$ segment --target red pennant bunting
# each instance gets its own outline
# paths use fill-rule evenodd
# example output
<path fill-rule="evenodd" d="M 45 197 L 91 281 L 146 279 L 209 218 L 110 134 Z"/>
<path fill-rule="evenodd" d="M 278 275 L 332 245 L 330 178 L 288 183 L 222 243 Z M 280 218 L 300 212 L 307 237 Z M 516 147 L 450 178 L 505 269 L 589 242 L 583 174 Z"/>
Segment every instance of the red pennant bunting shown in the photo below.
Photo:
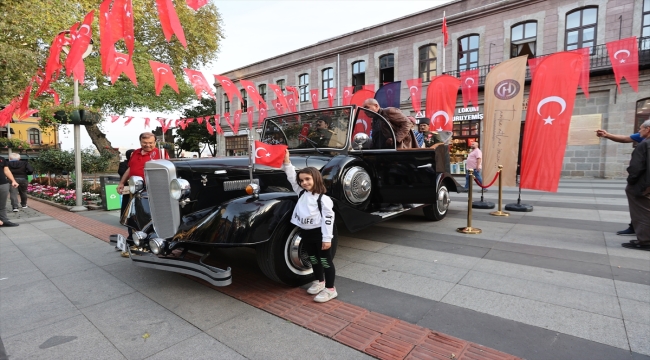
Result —
<path fill-rule="evenodd" d="M 126 0 L 124 5 L 124 9 L 122 21 L 123 29 L 123 36 L 125 44 L 129 54 L 129 61 L 133 55 L 134 47 L 134 34 L 133 11 L 132 0 Z"/>
<path fill-rule="evenodd" d="M 79 61 L 83 61 L 83 55 L 87 50 L 91 40 L 92 34 L 92 23 L 94 19 L 94 10 L 86 15 L 82 24 L 77 31 L 77 23 L 71 29 L 70 34 L 72 41 L 65 63 L 66 69 L 66 75 L 69 76 L 76 67 Z"/>
<path fill-rule="evenodd" d="M 110 67 L 113 62 L 113 57 L 115 52 L 114 45 L 112 38 L 110 16 L 110 5 L 113 0 L 105 0 L 100 4 L 99 11 L 100 12 L 99 19 L 100 43 L 100 53 L 101 57 L 102 73 L 106 75 L 110 75 Z"/>
<path fill-rule="evenodd" d="M 234 125 L 234 131 L 235 135 L 238 134 L 240 124 L 241 120 L 242 111 L 240 110 L 236 110 L 233 117 L 234 118 L 234 122 L 233 127 Z"/>
<path fill-rule="evenodd" d="M 470 101 L 474 107 L 478 107 L 478 85 L 479 69 L 472 69 L 460 73 L 461 77 L 461 86 L 463 102 L 465 108 L 468 107 Z"/>
<path fill-rule="evenodd" d="M 132 116 L 128 116 L 124 124 L 124 126 L 126 126 L 131 122 L 134 117 Z"/>
<path fill-rule="evenodd" d="M 123 21 L 124 17 L 124 13 L 126 5 L 126 0 L 115 0 L 112 6 L 109 17 L 108 21 L 110 22 L 111 35 L 112 41 L 111 45 L 120 40 L 124 38 L 124 26 Z"/>
<path fill-rule="evenodd" d="M 145 120 L 144 127 L 146 128 L 150 127 L 150 118 L 146 117 L 143 119 Z"/>
<path fill-rule="evenodd" d="M 455 110 L 457 94 L 460 83 L 460 79 L 447 75 L 441 75 L 434 78 L 430 83 L 427 90 L 426 103 L 426 111 L 427 117 L 431 119 L 431 128 L 435 131 L 453 131 L 453 117 Z"/>
<path fill-rule="evenodd" d="M 269 84 L 269 88 L 275 93 L 277 99 L 283 108 L 284 109 L 288 110 L 289 108 L 287 101 L 283 92 L 281 88 L 277 85 L 273 84 Z M 275 106 L 277 111 L 277 106 L 274 105 L 274 108 Z"/>
<path fill-rule="evenodd" d="M 166 125 L 162 126 L 162 131 L 164 135 L 171 126 L 172 120 L 168 120 L 165 124 Z M 163 121 L 165 120 L 164 118 Z"/>
<path fill-rule="evenodd" d="M 267 105 L 265 104 L 261 104 L 259 109 L 258 118 L 258 125 L 257 123 L 258 129 L 267 116 Z"/>
<path fill-rule="evenodd" d="M 310 91 L 310 96 L 313 108 L 314 109 L 318 109 L 319 102 L 318 95 L 318 89 L 313 89 L 311 90 Z"/>
<path fill-rule="evenodd" d="M 272 104 L 278 115 L 280 115 L 284 114 L 284 110 L 279 100 L 275 99 L 276 100 L 272 100 Z"/>
<path fill-rule="evenodd" d="M 197 120 L 198 124 L 202 124 L 204 120 L 204 117 L 199 117 L 195 120 Z"/>
<path fill-rule="evenodd" d="M 532 80 L 525 126 L 521 158 L 521 188 L 556 192 L 560 177 L 563 162 L 574 103 L 582 69 L 582 55 L 568 52 L 561 52 L 546 57 L 538 63 Z"/>
<path fill-rule="evenodd" d="M 154 75 L 156 92 L 156 95 L 160 96 L 159 95 L 161 91 L 165 84 L 167 84 L 171 87 L 179 94 L 178 86 L 175 80 L 174 75 L 169 65 L 157 62 L 150 60 L 149 62 Z"/>
<path fill-rule="evenodd" d="M 214 75 L 214 76 L 217 81 L 221 86 L 231 102 L 234 102 L 234 98 L 238 98 L 242 101 L 241 96 L 239 90 L 230 79 L 224 76 Z"/>
<path fill-rule="evenodd" d="M 216 96 L 214 94 L 211 87 L 202 73 L 198 71 L 186 68 L 184 70 L 196 92 L 198 98 L 203 99 L 202 92 L 203 91 L 207 92 L 212 98 L 216 100 Z"/>
<path fill-rule="evenodd" d="M 11 122 L 12 120 L 12 116 L 16 109 L 18 108 L 19 104 L 19 98 L 15 98 L 10 101 L 10 102 L 4 109 L 0 110 L 0 126 L 5 126 Z"/>
<path fill-rule="evenodd" d="M 416 113 L 419 113 L 421 110 L 421 98 L 422 78 L 417 78 L 415 79 L 407 80 L 407 85 L 409 88 L 409 92 L 411 99 L 413 108 Z"/>
<path fill-rule="evenodd" d="M 156 0 L 157 9 L 164 36 L 169 43 L 174 33 L 183 46 L 187 49 L 187 45 L 183 29 L 174 6 L 171 0 Z"/>
<path fill-rule="evenodd" d="M 343 98 L 343 105 L 350 105 L 354 92 L 354 86 L 347 86 L 349 87 L 344 87 Z"/>
<path fill-rule="evenodd" d="M 117 115 L 112 115 L 111 118 L 111 122 L 113 123 L 117 121 L 121 116 Z"/>
<path fill-rule="evenodd" d="M 109 74 L 111 79 L 111 83 L 114 84 L 121 74 L 124 73 L 132 82 L 136 87 L 138 84 L 133 62 L 129 59 L 128 55 L 116 52 L 113 52 L 113 62 L 110 67 Z"/>
<path fill-rule="evenodd" d="M 190 7 L 196 11 L 208 3 L 208 0 L 186 0 L 186 4 Z"/>
<path fill-rule="evenodd" d="M 287 95 L 286 97 L 290 112 L 296 112 L 297 110 L 298 98 L 298 89 L 294 87 L 290 86 L 286 86 Z"/>
<path fill-rule="evenodd" d="M 221 128 L 220 123 L 220 114 L 216 114 L 215 116 L 214 114 L 215 126 L 216 130 L 218 134 L 222 135 L 224 134 L 224 130 Z"/>
<path fill-rule="evenodd" d="M 252 107 L 248 107 L 247 111 L 248 119 L 248 125 L 249 129 L 252 129 L 253 127 L 253 118 L 254 108 Z"/>
<path fill-rule="evenodd" d="M 621 87 L 620 82 L 624 76 L 635 92 L 638 92 L 639 71 L 638 48 L 638 42 L 636 36 L 606 43 L 606 45 L 614 73 L 616 82 L 618 86 L 619 93 L 621 93 Z"/>
<path fill-rule="evenodd" d="M 13 115 L 16 117 L 16 120 L 20 121 L 24 120 L 39 111 L 34 109 L 30 110 L 29 107 L 29 103 L 30 95 L 32 88 L 32 82 L 31 82 L 26 88 L 21 96 L 20 104 L 15 110 Z"/>
<path fill-rule="evenodd" d="M 208 117 L 205 122 L 206 124 L 206 128 L 208 131 L 210 135 L 214 135 L 214 129 L 210 123 L 209 118 L 210 117 Z M 215 122 L 216 124 L 216 120 L 217 121 L 215 117 Z"/>
<path fill-rule="evenodd" d="M 230 120 L 230 113 L 224 113 L 224 115 L 223 115 L 226 121 L 226 122 L 233 132 L 235 134 L 237 134 L 238 131 L 236 129 L 233 125 Z"/>
<path fill-rule="evenodd" d="M 50 48 L 48 58 L 46 62 L 45 73 L 42 83 L 37 91 L 35 96 L 38 96 L 42 93 L 49 88 L 51 83 L 59 77 L 59 73 L 63 66 L 60 59 L 60 55 L 63 47 L 67 42 L 66 38 L 64 33 L 59 33 L 54 39 Z"/>
<path fill-rule="evenodd" d="M 334 102 L 336 95 L 336 88 L 328 88 L 327 91 L 327 95 L 328 99 L 329 107 L 333 107 Z"/>
<path fill-rule="evenodd" d="M 266 103 L 257 90 L 254 83 L 250 81 L 246 80 L 241 80 L 240 82 L 241 86 L 245 89 L 249 96 L 252 102 L 252 105 L 259 108 L 259 103 L 264 103 L 265 106 L 267 104 Z"/>

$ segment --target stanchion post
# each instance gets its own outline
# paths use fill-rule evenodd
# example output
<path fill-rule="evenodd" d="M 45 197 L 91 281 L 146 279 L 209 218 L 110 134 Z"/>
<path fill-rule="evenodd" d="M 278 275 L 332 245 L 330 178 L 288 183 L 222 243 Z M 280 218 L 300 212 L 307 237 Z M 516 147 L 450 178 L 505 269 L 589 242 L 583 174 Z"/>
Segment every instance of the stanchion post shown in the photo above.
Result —
<path fill-rule="evenodd" d="M 477 228 L 473 228 L 471 225 L 472 213 L 472 198 L 474 178 L 473 170 L 469 168 L 469 185 L 470 183 L 468 194 L 468 205 L 467 226 L 465 227 L 457 228 L 457 232 L 468 234 L 478 234 L 482 232 L 482 230 Z"/>
<path fill-rule="evenodd" d="M 494 216 L 507 216 L 511 215 L 507 212 L 503 212 L 502 209 L 502 172 L 503 166 L 499 164 L 498 168 L 499 168 L 498 172 L 499 180 L 498 186 L 499 184 L 498 197 L 498 210 L 494 212 L 489 213 Z"/>

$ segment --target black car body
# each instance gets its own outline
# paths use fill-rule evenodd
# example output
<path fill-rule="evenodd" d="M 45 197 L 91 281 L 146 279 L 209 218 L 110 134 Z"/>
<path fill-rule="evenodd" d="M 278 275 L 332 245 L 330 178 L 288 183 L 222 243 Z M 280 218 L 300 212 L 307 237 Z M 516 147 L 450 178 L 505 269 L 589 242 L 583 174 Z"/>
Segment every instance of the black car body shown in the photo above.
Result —
<path fill-rule="evenodd" d="M 185 260 L 182 255 L 191 250 L 208 255 L 213 248 L 247 246 L 255 247 L 259 266 L 268 277 L 289 284 L 301 284 L 312 279 L 311 266 L 301 247 L 300 229 L 290 223 L 289 219 L 297 199 L 283 170 L 252 164 L 250 160 L 264 155 L 263 151 L 251 149 L 251 157 L 225 157 L 150 161 L 145 164 L 145 190 L 138 179 L 131 179 L 132 197 L 121 223 L 137 230 L 133 238 L 142 251 L 130 251 L 132 260 L 139 265 L 191 274 L 217 285 L 230 284 L 230 269 L 217 269 L 201 262 Z M 264 143 L 288 145 L 292 164 L 298 169 L 309 166 L 317 168 L 323 176 L 328 195 L 333 199 L 338 226 L 342 225 L 351 231 L 356 231 L 399 214 L 403 211 L 381 212 L 381 203 L 412 204 L 423 207 L 425 218 L 436 221 L 445 218 L 450 200 L 448 191 L 457 191 L 461 188 L 450 175 L 447 149 L 443 145 L 436 150 L 419 148 L 396 150 L 393 131 L 386 119 L 373 112 L 353 106 L 345 106 L 276 116 L 265 120 L 261 138 Z M 175 250 L 183 250 L 181 257 L 170 254 Z M 336 226 L 333 247 L 335 252 L 337 237 Z"/>

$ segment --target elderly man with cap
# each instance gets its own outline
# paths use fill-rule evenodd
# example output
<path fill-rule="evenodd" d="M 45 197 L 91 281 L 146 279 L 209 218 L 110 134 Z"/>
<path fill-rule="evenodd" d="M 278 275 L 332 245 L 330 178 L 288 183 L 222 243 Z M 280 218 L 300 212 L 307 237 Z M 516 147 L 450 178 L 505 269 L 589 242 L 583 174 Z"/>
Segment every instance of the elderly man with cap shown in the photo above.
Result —
<path fill-rule="evenodd" d="M 422 134 L 423 138 L 423 147 L 428 148 L 435 149 L 443 143 L 443 142 L 438 132 L 430 131 L 430 122 L 431 122 L 429 118 L 424 117 L 419 119 L 418 126 L 418 131 Z"/>
<path fill-rule="evenodd" d="M 315 140 L 318 145 L 326 147 L 330 145 L 330 140 L 332 136 L 333 132 L 330 128 L 332 120 L 329 116 L 320 116 L 315 123 L 316 128 L 315 135 Z"/>
<path fill-rule="evenodd" d="M 363 108 L 370 110 L 384 117 L 390 124 L 395 135 L 395 144 L 393 144 L 392 134 L 390 134 L 390 130 L 382 126 L 383 121 L 373 118 L 372 125 L 372 137 L 373 148 L 379 149 L 384 148 L 392 148 L 393 146 L 398 149 L 402 149 L 415 148 L 419 147 L 414 134 L 411 130 L 413 125 L 409 119 L 397 108 L 391 107 L 381 108 L 378 102 L 371 98 L 364 101 Z"/>

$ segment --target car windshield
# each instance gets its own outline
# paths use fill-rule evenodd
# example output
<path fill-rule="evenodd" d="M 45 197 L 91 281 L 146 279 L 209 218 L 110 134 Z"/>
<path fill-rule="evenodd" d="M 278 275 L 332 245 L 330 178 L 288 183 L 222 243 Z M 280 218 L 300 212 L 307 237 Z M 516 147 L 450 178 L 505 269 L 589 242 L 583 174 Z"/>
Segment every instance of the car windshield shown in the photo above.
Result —
<path fill-rule="evenodd" d="M 264 130 L 261 141 L 270 144 L 285 144 L 291 149 L 326 148 L 343 149 L 346 145 L 346 141 L 348 137 L 348 127 L 352 108 L 341 108 L 337 109 L 331 109 L 314 111 L 310 112 L 277 117 L 266 121 Z"/>

